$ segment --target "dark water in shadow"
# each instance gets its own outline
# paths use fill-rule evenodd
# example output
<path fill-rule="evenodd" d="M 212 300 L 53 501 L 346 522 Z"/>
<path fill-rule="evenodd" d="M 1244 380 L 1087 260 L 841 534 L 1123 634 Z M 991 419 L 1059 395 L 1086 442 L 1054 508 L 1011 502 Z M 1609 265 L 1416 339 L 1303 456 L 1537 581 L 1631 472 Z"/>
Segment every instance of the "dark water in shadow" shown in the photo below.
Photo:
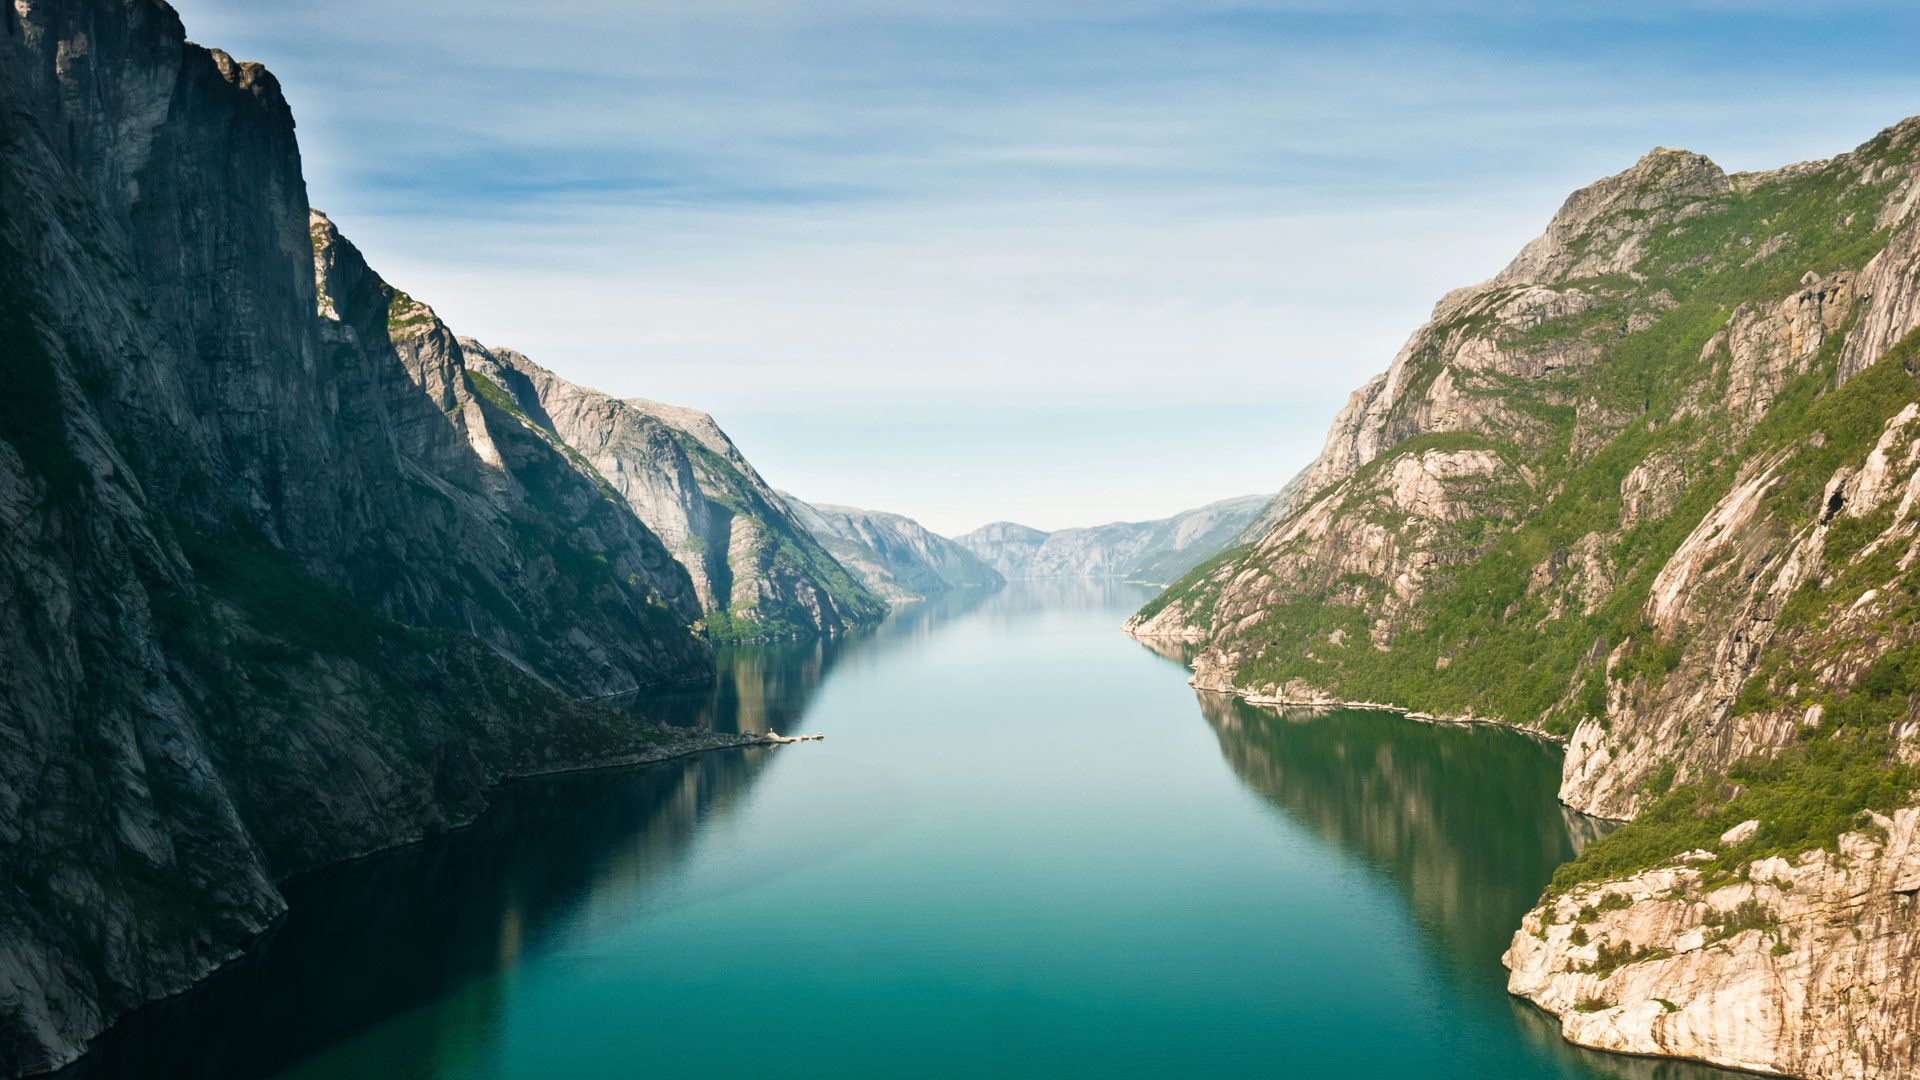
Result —
<path fill-rule="evenodd" d="M 558 777 L 511 786 L 473 829 L 291 883 L 292 914 L 254 955 L 198 992 L 139 1015 L 74 1076 L 516 1077 L 670 1075 L 1215 1075 L 1706 1078 L 1726 1073 L 1572 1051 L 1547 1019 L 1507 998 L 1498 958 L 1514 925 L 1574 841 L 1554 795 L 1557 753 L 1511 732 L 1433 727 L 1374 712 L 1287 717 L 1184 687 L 1182 671 L 1115 630 L 1148 591 L 1118 584 L 1061 583 L 962 595 L 901 612 L 879 629 L 834 641 L 728 651 L 713 688 L 632 705 L 647 715 L 727 730 L 826 731 L 826 743 L 731 752 L 645 769 Z"/>

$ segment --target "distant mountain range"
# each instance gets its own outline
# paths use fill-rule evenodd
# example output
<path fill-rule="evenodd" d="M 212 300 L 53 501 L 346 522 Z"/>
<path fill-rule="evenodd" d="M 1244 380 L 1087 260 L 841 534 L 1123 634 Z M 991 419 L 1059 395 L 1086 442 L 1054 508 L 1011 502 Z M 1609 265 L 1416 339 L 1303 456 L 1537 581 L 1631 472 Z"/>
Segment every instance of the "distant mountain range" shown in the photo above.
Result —
<path fill-rule="evenodd" d="M 933 597 L 958 588 L 999 586 L 1005 582 L 1003 576 L 956 542 L 929 531 L 914 520 L 900 515 L 831 504 L 810 504 L 783 492 L 782 497 L 798 521 L 838 560 L 861 578 L 868 589 L 894 604 Z"/>
<path fill-rule="evenodd" d="M 1162 519 L 1143 522 L 1122 522 L 1048 532 L 1011 522 L 994 522 L 953 539 L 1009 580 L 1072 577 L 1117 577 L 1157 584 L 1168 583 L 1239 541 L 1250 525 L 1262 519 L 1263 511 L 1275 500 L 1273 495 L 1253 495 L 1220 501 Z"/>

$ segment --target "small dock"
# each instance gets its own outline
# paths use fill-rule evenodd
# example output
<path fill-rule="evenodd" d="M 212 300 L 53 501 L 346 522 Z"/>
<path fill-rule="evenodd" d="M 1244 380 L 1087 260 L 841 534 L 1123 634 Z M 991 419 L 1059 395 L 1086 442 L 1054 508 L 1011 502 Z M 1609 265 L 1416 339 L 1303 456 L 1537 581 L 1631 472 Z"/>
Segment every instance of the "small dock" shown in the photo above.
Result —
<path fill-rule="evenodd" d="M 808 735 L 786 736 L 770 732 L 764 736 L 767 741 L 776 744 L 785 744 L 809 741 L 824 741 L 824 733 L 816 733 Z"/>

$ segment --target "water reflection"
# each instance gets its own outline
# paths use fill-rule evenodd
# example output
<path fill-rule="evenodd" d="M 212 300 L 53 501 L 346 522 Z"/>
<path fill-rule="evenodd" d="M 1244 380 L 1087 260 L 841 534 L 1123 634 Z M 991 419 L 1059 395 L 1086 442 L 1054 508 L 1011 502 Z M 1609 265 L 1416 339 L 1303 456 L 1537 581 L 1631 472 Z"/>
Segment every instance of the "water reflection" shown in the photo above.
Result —
<path fill-rule="evenodd" d="M 511 983 L 500 978 L 559 927 L 603 906 L 625 906 L 669 881 L 699 830 L 730 814 L 778 751 L 755 748 L 635 769 L 544 778 L 503 788 L 490 810 L 466 830 L 286 883 L 290 914 L 243 959 L 195 991 L 135 1014 L 118 1025 L 89 1056 L 59 1075 L 61 1080 L 268 1075 L 380 1022 L 396 1075 L 408 1075 L 423 1060 L 448 1063 L 452 1075 L 494 1072 L 497 1042 L 472 1033 L 498 1031 Z M 612 703 L 650 720 L 710 730 L 786 734 L 796 729 L 830 669 L 926 639 L 956 617 L 996 600 L 994 590 L 969 589 L 895 611 L 880 625 L 835 638 L 718 650 L 715 681 L 705 688 Z"/>
<path fill-rule="evenodd" d="M 248 956 L 195 991 L 135 1014 L 114 1029 L 90 1055 L 60 1075 L 62 1080 L 267 1075 L 365 1028 L 433 1002 L 392 1028 L 390 1060 L 401 1076 L 422 1061 L 448 1062 L 451 1074 L 486 1074 L 497 1047 L 472 1033 L 497 1031 L 509 982 L 499 978 L 559 926 L 600 904 L 623 904 L 668 880 L 699 830 L 730 814 L 778 751 L 752 747 L 653 766 L 538 779 L 508 786 L 471 828 L 286 883 L 290 914 Z M 837 654 L 851 642 L 797 644 L 724 651 L 716 684 L 704 691 L 633 706 L 637 711 L 682 724 L 736 731 L 784 731 L 797 721 Z"/>
<path fill-rule="evenodd" d="M 1253 706 L 1225 694 L 1196 691 L 1201 712 L 1215 733 L 1224 757 L 1245 785 L 1297 822 L 1397 879 L 1434 955 L 1451 967 L 1447 983 L 1470 1009 L 1469 999 L 1498 1001 L 1480 989 L 1506 980 L 1499 960 L 1520 920 L 1558 866 L 1612 825 L 1567 810 L 1557 803 L 1560 751 L 1501 728 L 1433 725 L 1373 710 L 1279 710 Z M 1514 1022 L 1527 1040 L 1581 1074 L 1632 1080 L 1725 1080 L 1732 1074 L 1690 1063 L 1627 1058 L 1572 1048 L 1560 1038 L 1558 1021 L 1518 999 L 1508 999 Z"/>
<path fill-rule="evenodd" d="M 628 706 L 654 719 L 736 731 L 830 730 L 825 747 L 718 754 L 644 770 L 580 775 L 513 786 L 472 830 L 290 884 L 294 912 L 256 954 L 200 992 L 137 1017 L 72 1076 L 288 1076 L 823 1075 L 1251 1075 L 1280 1062 L 1299 1075 L 1422 1075 L 1505 1080 L 1610 1076 L 1666 1080 L 1715 1074 L 1585 1055 L 1562 1046 L 1550 1022 L 1510 1003 L 1497 959 L 1507 933 L 1574 842 L 1553 798 L 1554 751 L 1505 732 L 1433 728 L 1378 713 L 1282 716 L 1201 694 L 1202 728 L 1175 670 L 1190 650 L 1173 645 L 1148 662 L 1116 630 L 1142 591 L 1117 583 L 1062 582 L 963 592 L 900 611 L 878 628 L 831 640 L 725 651 L 711 688 Z"/>
<path fill-rule="evenodd" d="M 1168 638 L 1141 638 L 1135 640 L 1148 651 L 1189 671 L 1202 646 L 1197 644 Z"/>
<path fill-rule="evenodd" d="M 1509 1000 L 1515 1023 L 1529 1041 L 1541 1046 L 1549 1046 L 1564 1057 L 1577 1062 L 1585 1075 L 1618 1080 L 1740 1080 L 1758 1075 L 1721 1069 L 1685 1061 L 1611 1054 L 1571 1046 L 1561 1038 L 1558 1019 L 1518 998 Z"/>
<path fill-rule="evenodd" d="M 1620 826 L 1622 822 L 1588 816 L 1562 804 L 1561 811 L 1574 852 L 1578 854 L 1590 843 L 1602 837 Z"/>
<path fill-rule="evenodd" d="M 1556 801 L 1558 754 L 1552 748 L 1506 731 L 1415 723 L 1395 714 L 1356 710 L 1274 712 L 1217 693 L 1197 692 L 1201 711 L 1214 730 L 1224 756 L 1244 783 L 1295 819 L 1400 879 L 1417 916 L 1460 964 L 1483 967 L 1504 950 L 1507 937 L 1557 866 L 1575 855 Z"/>

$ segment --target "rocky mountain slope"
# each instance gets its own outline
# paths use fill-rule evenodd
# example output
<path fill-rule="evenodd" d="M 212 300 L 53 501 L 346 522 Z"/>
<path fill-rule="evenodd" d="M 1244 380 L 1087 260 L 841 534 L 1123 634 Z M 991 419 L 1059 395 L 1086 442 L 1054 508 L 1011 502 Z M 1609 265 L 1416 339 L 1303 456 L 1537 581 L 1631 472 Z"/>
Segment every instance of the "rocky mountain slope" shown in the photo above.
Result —
<path fill-rule="evenodd" d="M 1093 527 L 1064 529 L 1050 533 L 1009 522 L 995 522 L 953 539 L 1008 579 L 1067 577 L 1121 577 L 1158 583 L 1170 581 L 1230 545 L 1275 499 L 1264 495 L 1224 500 L 1166 518 L 1147 522 L 1119 522 Z"/>
<path fill-rule="evenodd" d="M 1718 875 L 1767 872 L 1774 857 L 1796 868 L 1916 801 L 1914 696 L 1920 689 L 1915 493 L 1920 491 L 1920 154 L 1920 120 L 1910 120 L 1831 160 L 1731 176 L 1700 155 L 1665 148 L 1572 196 L 1544 232 L 1493 280 L 1449 293 L 1385 371 L 1352 395 L 1284 516 L 1262 536 L 1195 570 L 1130 620 L 1131 632 L 1198 642 L 1197 684 L 1277 700 L 1365 699 L 1534 727 L 1567 740 L 1561 797 L 1578 810 L 1635 822 L 1591 845 L 1556 880 L 1554 897 L 1592 880 L 1632 881 L 1690 850 L 1711 850 Z M 1916 1075 L 1915 1046 L 1891 1036 L 1865 1057 L 1810 1053 L 1833 1009 L 1761 1014 L 1767 1004 L 1726 990 L 1662 1029 L 1692 1031 L 1658 1050 L 1804 1076 Z M 1565 1016 L 1568 1036 L 1602 1046 L 1648 1002 L 1623 992 L 1569 1001 L 1546 985 L 1516 938 L 1515 988 Z M 1765 973 L 1785 993 L 1820 1002 L 1839 985 L 1808 965 L 1766 956 Z M 1904 971 L 1912 958 L 1912 912 L 1892 904 L 1893 930 L 1878 937 L 1880 970 Z M 1819 906 L 1779 910 L 1787 939 L 1824 940 Z M 1912 1008 L 1913 994 L 1899 978 L 1876 989 L 1886 1009 Z M 1718 850 L 1719 834 L 1751 818 L 1758 827 Z M 1735 1052 L 1708 1028 L 1745 1032 Z M 1661 995 L 1687 1012 L 1691 995 Z"/>
<path fill-rule="evenodd" d="M 1004 583 L 1002 576 L 965 548 L 924 528 L 915 520 L 899 515 L 825 503 L 809 504 L 788 493 L 780 493 L 794 516 L 840 563 L 858 575 L 870 590 L 894 605 L 935 597 L 958 588 L 993 587 Z"/>
<path fill-rule="evenodd" d="M 1718 864 L 1718 852 L 1699 848 L 1668 865 L 1556 895 L 1527 916 L 1504 958 L 1511 971 L 1510 988 L 1562 1017 L 1567 1038 L 1584 1045 L 1635 1054 L 1698 1058 L 1755 1071 L 1801 1076 L 1881 1078 L 1915 1075 L 1913 1037 L 1920 1027 L 1920 928 L 1912 912 L 1920 883 L 1920 808 L 1909 807 L 1890 817 L 1873 813 L 1831 845 L 1791 858 L 1775 855 L 1745 864 L 1731 874 Z M 1763 825 L 1751 818 L 1714 843 L 1716 849 L 1738 847 Z"/>
<path fill-rule="evenodd" d="M 704 613 L 701 626 L 714 641 L 756 640 L 838 632 L 882 617 L 886 605 L 821 545 L 707 413 L 640 399 L 621 400 L 568 382 L 511 349 L 488 349 L 472 339 L 461 339 L 473 375 L 501 406 L 554 438 L 585 475 L 613 491 L 687 569 Z"/>
<path fill-rule="evenodd" d="M 325 217 L 309 214 L 291 113 L 268 71 L 187 41 L 177 15 L 159 0 L 45 0 L 0 8 L 0 347 L 8 382 L 0 407 L 0 897 L 0 1075 L 43 1069 L 71 1058 L 117 1014 L 185 987 L 237 953 L 280 914 L 282 877 L 469 821 L 505 776 L 658 757 L 711 744 L 593 705 L 584 699 L 712 678 L 710 647 L 687 628 L 702 615 L 694 583 L 653 533 L 554 437 L 494 398 L 474 356 L 429 309 L 381 280 Z"/>

